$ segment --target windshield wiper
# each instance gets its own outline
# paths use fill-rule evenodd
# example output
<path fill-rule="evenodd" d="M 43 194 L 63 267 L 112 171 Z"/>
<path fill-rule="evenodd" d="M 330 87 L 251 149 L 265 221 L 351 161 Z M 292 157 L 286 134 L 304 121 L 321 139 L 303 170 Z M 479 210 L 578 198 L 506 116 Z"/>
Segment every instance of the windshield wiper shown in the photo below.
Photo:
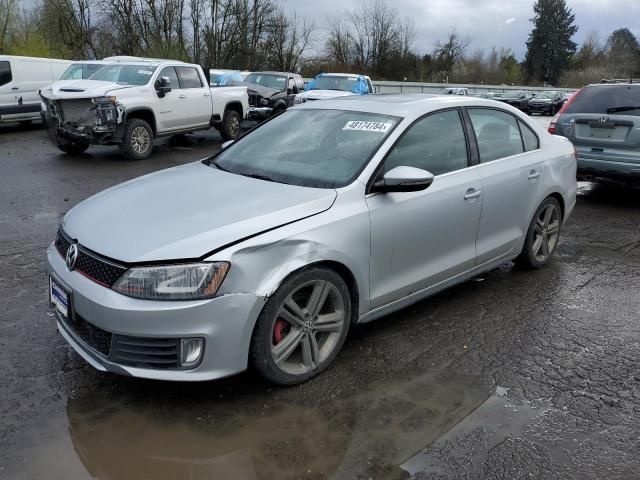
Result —
<path fill-rule="evenodd" d="M 260 174 L 252 174 L 242 173 L 241 175 L 252 178 L 263 180 L 266 181 L 275 182 L 277 181 L 268 176 Z"/>
<path fill-rule="evenodd" d="M 640 106 L 620 106 L 618 107 L 608 108 L 606 112 L 608 113 L 623 112 L 625 111 L 640 110 Z"/>

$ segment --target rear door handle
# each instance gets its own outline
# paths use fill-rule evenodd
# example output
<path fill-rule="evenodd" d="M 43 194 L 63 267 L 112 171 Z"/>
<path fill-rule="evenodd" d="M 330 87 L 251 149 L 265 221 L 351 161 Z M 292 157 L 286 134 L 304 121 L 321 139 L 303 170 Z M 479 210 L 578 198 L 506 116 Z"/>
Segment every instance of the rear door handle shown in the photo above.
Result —
<path fill-rule="evenodd" d="M 472 188 L 471 188 L 469 189 L 468 189 L 464 197 L 465 200 L 469 200 L 478 198 L 482 195 L 482 191 L 480 190 L 476 190 Z"/>
<path fill-rule="evenodd" d="M 203 96 L 207 97 L 210 96 L 210 93 L 203 93 Z"/>
<path fill-rule="evenodd" d="M 19 87 L 12 87 L 13 92 L 14 91 L 19 90 Z"/>
<path fill-rule="evenodd" d="M 528 179 L 533 180 L 538 179 L 536 178 L 540 177 L 540 172 L 533 170 L 531 170 L 528 176 Z"/>
<path fill-rule="evenodd" d="M 178 96 L 178 98 L 183 99 L 187 98 L 186 95 L 182 94 Z"/>

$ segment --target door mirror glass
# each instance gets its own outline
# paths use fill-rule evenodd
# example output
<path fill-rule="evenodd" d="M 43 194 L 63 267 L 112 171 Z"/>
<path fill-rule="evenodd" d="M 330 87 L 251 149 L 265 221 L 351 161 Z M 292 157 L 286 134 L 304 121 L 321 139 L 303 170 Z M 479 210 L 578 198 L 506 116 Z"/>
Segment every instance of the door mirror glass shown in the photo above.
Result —
<path fill-rule="evenodd" d="M 380 192 L 412 192 L 424 190 L 432 184 L 434 179 L 434 175 L 427 171 L 418 168 L 406 166 L 398 166 L 387 172 L 382 179 L 375 182 L 373 187 L 373 191 Z"/>

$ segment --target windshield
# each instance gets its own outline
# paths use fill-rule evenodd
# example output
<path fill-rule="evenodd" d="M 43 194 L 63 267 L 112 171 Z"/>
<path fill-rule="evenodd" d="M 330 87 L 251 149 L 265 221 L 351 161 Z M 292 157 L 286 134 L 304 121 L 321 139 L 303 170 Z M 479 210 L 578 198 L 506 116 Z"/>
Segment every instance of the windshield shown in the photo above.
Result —
<path fill-rule="evenodd" d="M 566 109 L 564 113 L 590 113 L 603 114 L 640 115 L 640 85 L 605 85 L 601 86 L 593 86 L 587 87 L 579 93 L 575 95 L 573 100 Z"/>
<path fill-rule="evenodd" d="M 401 119 L 396 117 L 352 111 L 303 109 L 299 110 L 289 110 L 267 122 L 206 162 L 221 169 L 246 176 L 254 176 L 282 183 L 319 188 L 335 188 L 347 185 L 353 181 Z"/>
<path fill-rule="evenodd" d="M 537 93 L 536 98 L 541 99 L 552 99 L 555 97 L 556 93 L 557 92 L 542 92 L 538 94 Z"/>
<path fill-rule="evenodd" d="M 286 77 L 279 75 L 269 74 L 251 73 L 245 78 L 245 82 L 267 87 L 283 91 L 286 89 Z"/>
<path fill-rule="evenodd" d="M 127 85 L 143 85 L 147 84 L 156 68 L 156 66 L 142 65 L 106 65 L 90 77 L 91 80 L 107 81 Z"/>
<path fill-rule="evenodd" d="M 83 79 L 87 79 L 105 65 L 103 64 L 76 63 L 69 66 L 65 71 L 60 78 L 60 80 Z"/>
<path fill-rule="evenodd" d="M 358 77 L 354 76 L 350 77 L 335 76 L 325 75 L 326 76 L 319 77 L 315 79 L 315 84 L 309 89 L 326 90 L 334 90 L 351 92 L 357 87 L 358 81 Z"/>

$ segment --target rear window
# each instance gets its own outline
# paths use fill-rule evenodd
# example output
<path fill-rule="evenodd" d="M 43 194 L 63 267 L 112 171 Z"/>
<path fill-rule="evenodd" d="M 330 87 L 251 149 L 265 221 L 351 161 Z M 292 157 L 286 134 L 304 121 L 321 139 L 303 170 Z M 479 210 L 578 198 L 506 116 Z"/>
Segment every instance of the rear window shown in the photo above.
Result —
<path fill-rule="evenodd" d="M 12 80 L 12 75 L 10 63 L 7 61 L 0 61 L 0 86 L 10 83 Z"/>
<path fill-rule="evenodd" d="M 192 88 L 201 88 L 203 85 L 200 77 L 196 68 L 190 67 L 176 67 L 177 73 L 179 77 L 180 81 L 181 88 L 185 89 Z"/>
<path fill-rule="evenodd" d="M 584 113 L 605 114 L 640 115 L 640 85 L 603 85 L 601 86 L 592 86 L 584 88 L 574 99 L 572 103 L 566 108 L 565 113 Z"/>

